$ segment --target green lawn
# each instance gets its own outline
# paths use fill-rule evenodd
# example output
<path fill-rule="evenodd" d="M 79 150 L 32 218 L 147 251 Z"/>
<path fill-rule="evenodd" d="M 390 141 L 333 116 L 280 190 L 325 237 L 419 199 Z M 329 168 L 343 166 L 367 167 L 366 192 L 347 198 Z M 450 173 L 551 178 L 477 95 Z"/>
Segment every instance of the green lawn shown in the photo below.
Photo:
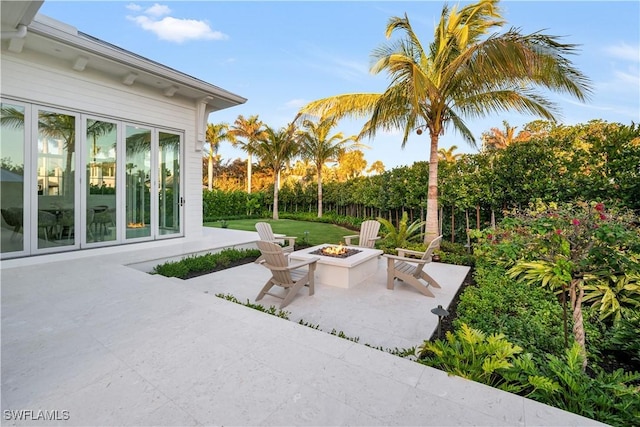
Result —
<path fill-rule="evenodd" d="M 260 222 L 266 222 L 270 223 L 274 233 L 298 237 L 297 242 L 302 242 L 305 236 L 305 232 L 308 232 L 307 242 L 314 246 L 325 243 L 338 244 L 344 241 L 344 236 L 358 234 L 355 231 L 331 224 L 303 221 L 299 221 L 284 219 L 280 220 L 264 219 L 244 219 L 240 220 L 227 220 L 228 229 L 233 229 L 249 231 L 255 231 L 255 223 Z M 220 227 L 222 223 L 218 222 L 205 222 L 203 226 L 216 227 Z"/>

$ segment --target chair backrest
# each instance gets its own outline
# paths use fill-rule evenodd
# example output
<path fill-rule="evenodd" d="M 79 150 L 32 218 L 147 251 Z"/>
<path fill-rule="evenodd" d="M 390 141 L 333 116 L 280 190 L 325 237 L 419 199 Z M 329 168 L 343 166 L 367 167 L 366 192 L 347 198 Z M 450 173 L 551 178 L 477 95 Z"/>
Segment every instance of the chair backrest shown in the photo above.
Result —
<path fill-rule="evenodd" d="M 13 213 L 7 209 L 0 209 L 1 214 L 6 223 L 10 226 L 14 227 L 18 225 L 19 225 L 19 221 Z"/>
<path fill-rule="evenodd" d="M 361 225 L 359 239 L 359 246 L 369 248 L 373 248 L 375 244 L 375 238 L 378 237 L 378 233 L 380 228 L 380 222 L 373 220 L 366 220 Z"/>
<path fill-rule="evenodd" d="M 280 245 L 265 241 L 255 241 L 265 260 L 263 265 L 267 268 L 274 267 L 288 267 L 288 261 L 284 254 L 282 247 Z M 289 270 L 271 270 L 271 271 L 276 282 L 285 285 L 294 283 Z"/>
<path fill-rule="evenodd" d="M 424 260 L 428 260 L 430 263 L 434 250 L 438 248 L 441 241 L 444 236 L 440 235 L 430 242 L 430 243 L 423 255 L 421 259 Z M 418 278 L 423 268 L 426 263 L 417 265 L 413 275 Z"/>
<path fill-rule="evenodd" d="M 255 224 L 255 227 L 258 233 L 261 240 L 270 241 L 272 241 L 276 240 L 275 236 L 269 223 L 263 222 L 259 222 Z"/>

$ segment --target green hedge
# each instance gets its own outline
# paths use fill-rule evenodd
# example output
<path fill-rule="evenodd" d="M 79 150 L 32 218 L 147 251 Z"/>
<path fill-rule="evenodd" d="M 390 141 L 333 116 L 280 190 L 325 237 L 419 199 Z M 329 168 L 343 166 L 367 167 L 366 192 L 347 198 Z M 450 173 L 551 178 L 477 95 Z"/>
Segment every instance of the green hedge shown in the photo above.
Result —
<path fill-rule="evenodd" d="M 474 274 L 476 285 L 468 287 L 461 296 L 457 309 L 457 318 L 454 323 L 455 328 L 467 323 L 472 328 L 493 333 L 503 333 L 509 340 L 525 349 L 525 351 L 541 356 L 547 353 L 562 354 L 564 350 L 563 315 L 561 306 L 553 293 L 541 287 L 523 284 L 509 278 L 503 268 L 489 264 L 479 259 Z M 569 333 L 571 341 L 573 335 Z"/>

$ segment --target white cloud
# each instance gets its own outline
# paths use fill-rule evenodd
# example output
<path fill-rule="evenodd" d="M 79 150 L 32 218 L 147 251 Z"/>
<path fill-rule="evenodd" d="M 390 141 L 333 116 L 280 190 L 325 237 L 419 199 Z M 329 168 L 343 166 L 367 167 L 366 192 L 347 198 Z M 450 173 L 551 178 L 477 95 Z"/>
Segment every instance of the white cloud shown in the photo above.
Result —
<path fill-rule="evenodd" d="M 291 100 L 286 102 L 285 105 L 288 108 L 300 108 L 308 103 L 309 101 L 302 99 L 293 99 Z"/>
<path fill-rule="evenodd" d="M 623 42 L 616 45 L 606 46 L 605 51 L 611 56 L 620 59 L 633 62 L 640 62 L 640 46 L 632 46 Z"/>
<path fill-rule="evenodd" d="M 166 17 L 160 20 L 155 20 L 147 16 L 134 16 L 136 17 L 128 16 L 127 18 L 135 23 L 145 30 L 155 33 L 159 39 L 173 42 L 180 43 L 190 40 L 222 40 L 229 39 L 227 35 L 221 32 L 212 30 L 207 22 L 191 19 L 181 19 L 170 17 Z"/>
<path fill-rule="evenodd" d="M 131 3 L 126 6 L 126 8 L 129 10 L 136 11 L 140 11 L 142 10 L 142 6 L 139 5 L 134 3 Z"/>
<path fill-rule="evenodd" d="M 167 6 L 158 4 L 157 3 L 147 9 L 143 12 L 147 15 L 158 17 L 168 15 L 171 13 L 171 9 Z"/>

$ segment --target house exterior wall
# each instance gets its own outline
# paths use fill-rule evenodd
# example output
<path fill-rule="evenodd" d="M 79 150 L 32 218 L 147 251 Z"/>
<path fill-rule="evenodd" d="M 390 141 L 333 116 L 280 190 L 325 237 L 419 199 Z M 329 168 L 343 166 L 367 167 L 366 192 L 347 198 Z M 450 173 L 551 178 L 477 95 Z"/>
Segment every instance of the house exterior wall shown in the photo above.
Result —
<path fill-rule="evenodd" d="M 0 88 L 2 96 L 26 102 L 119 120 L 183 132 L 183 157 L 181 169 L 181 178 L 184 182 L 183 195 L 185 202 L 183 222 L 185 237 L 197 237 L 202 235 L 202 174 L 201 151 L 196 150 L 196 106 L 192 101 L 178 96 L 170 97 L 164 96 L 162 91 L 134 84 L 129 87 L 121 82 L 121 77 L 105 75 L 87 68 L 81 72 L 73 70 L 70 63 L 51 56 L 42 55 L 26 50 L 18 54 L 3 49 L 0 72 Z"/>

